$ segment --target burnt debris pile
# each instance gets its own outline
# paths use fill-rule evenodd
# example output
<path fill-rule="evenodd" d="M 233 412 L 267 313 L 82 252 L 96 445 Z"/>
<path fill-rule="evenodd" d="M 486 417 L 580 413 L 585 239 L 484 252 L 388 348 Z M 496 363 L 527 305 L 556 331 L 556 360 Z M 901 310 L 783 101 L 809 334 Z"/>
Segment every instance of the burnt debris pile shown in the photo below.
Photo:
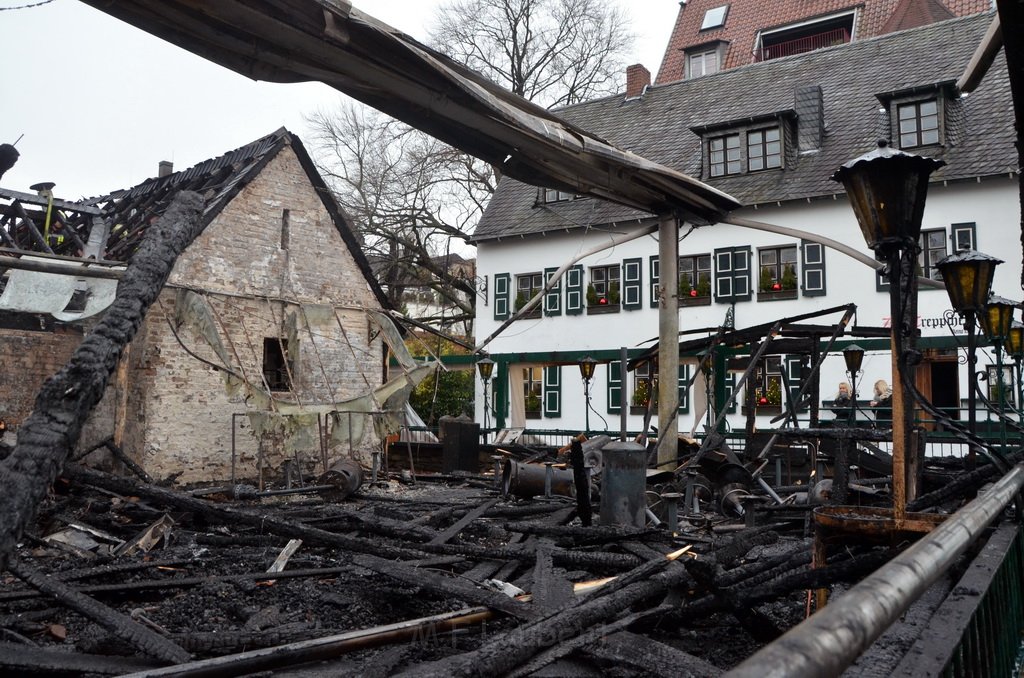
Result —
<path fill-rule="evenodd" d="M 301 675 L 311 665 L 335 675 L 719 675 L 803 619 L 820 599 L 813 592 L 841 590 L 883 564 L 904 544 L 890 539 L 848 539 L 814 563 L 813 503 L 831 501 L 828 489 L 814 483 L 814 461 L 798 483 L 785 484 L 799 460 L 786 458 L 779 480 L 728 448 L 724 441 L 680 446 L 678 464 L 666 470 L 639 464 L 640 484 L 630 481 L 629 454 L 649 455 L 644 446 L 598 438 L 543 456 L 518 449 L 483 473 L 416 474 L 360 471 L 326 474 L 307 487 L 273 489 L 235 486 L 181 490 L 68 464 L 9 559 L 0 604 L 0 666 L 19 675 L 241 675 L 262 671 Z M 870 503 L 887 499 L 885 478 L 848 482 L 847 501 Z M 639 492 L 639 512 L 627 495 Z"/>

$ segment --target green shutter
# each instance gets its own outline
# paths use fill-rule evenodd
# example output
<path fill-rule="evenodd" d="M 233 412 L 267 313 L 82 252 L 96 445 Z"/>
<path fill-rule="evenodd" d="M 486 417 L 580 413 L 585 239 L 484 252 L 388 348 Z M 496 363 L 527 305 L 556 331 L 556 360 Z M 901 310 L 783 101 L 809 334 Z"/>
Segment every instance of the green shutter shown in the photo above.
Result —
<path fill-rule="evenodd" d="M 622 303 L 622 307 L 626 310 L 636 310 L 642 308 L 642 258 L 631 258 L 623 260 L 622 273 L 622 291 L 621 295 Z"/>
<path fill-rule="evenodd" d="M 826 295 L 825 272 L 825 248 L 823 244 L 801 240 L 802 268 L 802 295 L 809 297 Z"/>
<path fill-rule="evenodd" d="M 876 291 L 883 292 L 887 292 L 890 288 L 889 277 L 884 273 L 885 267 L 880 269 L 876 269 L 875 275 Z M 885 262 L 881 255 L 877 252 L 875 252 L 874 256 L 877 261 Z"/>
<path fill-rule="evenodd" d="M 951 225 L 950 237 L 951 241 L 951 251 L 954 253 L 967 249 L 977 249 L 976 240 L 976 224 L 972 222 L 956 223 Z"/>
<path fill-rule="evenodd" d="M 650 289 L 650 306 L 656 309 L 659 305 L 659 292 L 660 264 L 659 257 L 656 255 L 649 257 Z"/>
<path fill-rule="evenodd" d="M 543 302 L 544 306 L 544 312 L 546 316 L 556 316 L 561 315 L 561 300 L 562 280 L 561 279 L 545 294 Z M 557 270 L 557 268 L 546 268 L 544 277 L 545 285 L 549 282 L 552 276 Z"/>
<path fill-rule="evenodd" d="M 716 301 L 726 303 L 741 301 L 749 301 L 752 297 L 751 272 L 751 247 L 732 247 L 730 248 L 721 248 L 714 250 L 714 296 Z"/>
<path fill-rule="evenodd" d="M 689 370 L 690 366 L 687 364 L 680 364 L 678 368 L 678 413 L 688 413 L 690 408 L 689 399 Z"/>
<path fill-rule="evenodd" d="M 735 373 L 729 372 L 726 376 L 724 385 L 725 389 L 725 395 L 727 399 L 731 397 L 735 390 L 736 386 L 736 377 Z M 726 411 L 730 414 L 734 414 L 736 411 L 736 401 L 732 400 Z M 748 388 L 750 385 L 748 381 Z"/>
<path fill-rule="evenodd" d="M 494 299 L 493 303 L 494 315 L 494 320 L 504 320 L 510 317 L 511 285 L 511 274 L 507 273 L 495 274 L 494 279 Z"/>
<path fill-rule="evenodd" d="M 805 357 L 797 355 L 785 357 L 785 365 L 789 386 L 788 399 L 796 406 L 800 405 L 795 401 L 799 395 L 802 385 L 802 379 L 805 361 Z M 798 408 L 799 411 L 807 408 Z"/>
<path fill-rule="evenodd" d="M 622 403 L 622 386 L 621 363 L 617 361 L 613 361 L 608 364 L 608 377 L 606 389 L 607 395 L 607 413 L 617 414 L 621 411 Z"/>
<path fill-rule="evenodd" d="M 566 273 L 565 298 L 565 311 L 567 315 L 579 315 L 583 313 L 584 304 L 583 279 L 583 266 L 577 264 L 568 269 Z"/>
<path fill-rule="evenodd" d="M 556 418 L 561 416 L 561 403 L 560 366 L 544 367 L 543 376 L 543 416 L 548 417 Z"/>

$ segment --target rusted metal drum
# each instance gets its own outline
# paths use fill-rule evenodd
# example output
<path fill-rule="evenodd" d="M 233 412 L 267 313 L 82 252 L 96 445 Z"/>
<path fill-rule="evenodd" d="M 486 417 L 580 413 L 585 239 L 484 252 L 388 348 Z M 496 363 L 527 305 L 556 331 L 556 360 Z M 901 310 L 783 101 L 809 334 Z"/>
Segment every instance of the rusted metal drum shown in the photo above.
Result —
<path fill-rule="evenodd" d="M 601 479 L 600 524 L 642 528 L 646 523 L 646 469 L 648 453 L 644 446 L 633 442 L 612 442 L 602 449 L 604 468 Z"/>
<path fill-rule="evenodd" d="M 521 498 L 531 498 L 545 493 L 545 479 L 547 471 L 546 464 L 529 464 L 508 459 L 504 461 L 502 472 L 502 488 L 505 495 L 511 495 Z M 551 495 L 571 497 L 575 495 L 572 469 L 552 468 L 551 489 Z"/>
<path fill-rule="evenodd" d="M 359 463 L 352 459 L 344 458 L 335 462 L 329 467 L 328 471 L 321 476 L 318 482 L 322 485 L 333 485 L 337 490 L 331 493 L 331 498 L 335 500 L 342 500 L 359 489 L 363 481 L 362 469 Z"/>

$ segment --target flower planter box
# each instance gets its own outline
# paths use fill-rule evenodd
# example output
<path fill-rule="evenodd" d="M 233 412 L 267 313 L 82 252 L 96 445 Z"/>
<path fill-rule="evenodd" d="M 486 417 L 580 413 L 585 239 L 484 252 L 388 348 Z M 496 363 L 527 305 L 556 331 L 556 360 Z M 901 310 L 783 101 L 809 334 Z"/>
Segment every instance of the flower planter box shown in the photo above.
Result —
<path fill-rule="evenodd" d="M 537 307 L 522 315 L 517 319 L 536 319 L 542 317 L 542 311 L 540 307 Z"/>
<path fill-rule="evenodd" d="M 629 414 L 634 415 L 645 415 L 647 411 L 646 406 L 631 405 L 629 409 Z"/>
<path fill-rule="evenodd" d="M 620 311 L 620 304 L 609 304 L 607 305 L 596 305 L 587 307 L 587 315 L 594 315 L 616 313 Z"/>
<path fill-rule="evenodd" d="M 710 295 L 705 296 L 700 296 L 696 297 L 686 296 L 678 296 L 678 303 L 679 307 L 706 306 L 711 305 L 712 299 Z"/>
<path fill-rule="evenodd" d="M 771 301 L 792 300 L 798 298 L 798 291 L 795 289 L 791 290 L 765 291 L 758 292 L 756 301 Z"/>
<path fill-rule="evenodd" d="M 772 416 L 781 414 L 782 410 L 781 406 L 765 405 L 757 405 L 755 409 L 757 415 L 764 416 Z M 743 406 L 741 410 L 743 416 L 747 416 L 749 411 L 747 407 Z"/>
<path fill-rule="evenodd" d="M 541 419 L 541 411 L 528 411 L 524 413 L 526 419 Z"/>

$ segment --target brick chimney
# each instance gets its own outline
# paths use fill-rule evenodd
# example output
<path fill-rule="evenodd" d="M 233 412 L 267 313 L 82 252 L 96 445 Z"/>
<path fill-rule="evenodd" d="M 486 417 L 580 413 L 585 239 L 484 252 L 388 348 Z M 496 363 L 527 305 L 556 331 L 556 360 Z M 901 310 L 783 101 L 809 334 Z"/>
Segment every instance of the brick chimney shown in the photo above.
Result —
<path fill-rule="evenodd" d="M 164 160 L 159 162 L 158 167 L 158 178 L 166 177 L 173 173 L 173 162 Z"/>
<path fill-rule="evenodd" d="M 626 72 L 626 77 L 627 81 L 626 88 L 626 98 L 633 98 L 641 96 L 647 87 L 651 86 L 651 74 L 649 70 L 641 64 L 635 64 L 627 67 Z"/>

